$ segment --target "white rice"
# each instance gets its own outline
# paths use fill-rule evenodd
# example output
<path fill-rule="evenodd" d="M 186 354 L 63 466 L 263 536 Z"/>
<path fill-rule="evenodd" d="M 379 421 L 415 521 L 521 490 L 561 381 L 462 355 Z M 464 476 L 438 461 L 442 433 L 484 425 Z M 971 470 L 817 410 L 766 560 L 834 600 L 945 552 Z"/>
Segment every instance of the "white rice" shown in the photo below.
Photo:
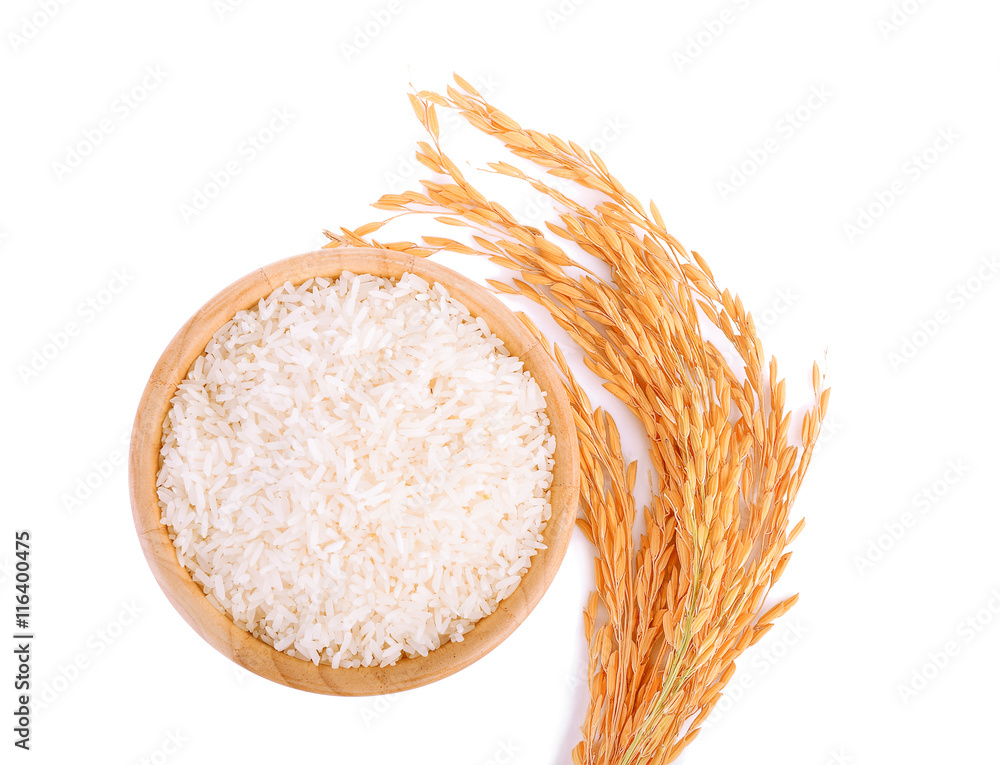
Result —
<path fill-rule="evenodd" d="M 165 421 L 157 495 L 178 557 L 214 605 L 254 635 L 288 654 L 335 667 L 386 666 L 405 656 L 422 656 L 449 640 L 458 641 L 516 588 L 536 551 L 545 547 L 541 535 L 549 516 L 554 442 L 544 409 L 544 392 L 480 319 L 476 319 L 442 287 L 408 273 L 397 281 L 346 273 L 335 281 L 317 278 L 294 287 L 288 282 L 252 309 L 240 312 L 216 333 L 177 390 Z"/>

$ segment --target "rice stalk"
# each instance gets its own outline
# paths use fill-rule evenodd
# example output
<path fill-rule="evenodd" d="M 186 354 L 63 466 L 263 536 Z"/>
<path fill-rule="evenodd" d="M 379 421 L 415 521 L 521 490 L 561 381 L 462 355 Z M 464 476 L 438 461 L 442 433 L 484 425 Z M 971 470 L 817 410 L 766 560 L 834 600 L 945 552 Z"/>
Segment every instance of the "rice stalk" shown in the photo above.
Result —
<path fill-rule="evenodd" d="M 774 358 L 766 362 L 759 336 L 739 297 L 718 285 L 705 259 L 687 250 L 667 230 L 663 216 L 652 202 L 647 208 L 612 175 L 598 155 L 554 135 L 523 128 L 458 76 L 444 94 L 422 91 L 411 95 L 411 103 L 432 141 L 419 143 L 416 158 L 438 178 L 420 180 L 421 190 L 382 196 L 374 206 L 390 213 L 431 215 L 442 226 L 465 230 L 474 246 L 443 236 L 424 236 L 422 243 L 377 241 L 371 236 L 392 218 L 329 236 L 329 247 L 360 245 L 402 250 L 422 257 L 444 250 L 482 256 L 513 272 L 511 282 L 490 281 L 497 292 L 524 296 L 543 307 L 581 348 L 585 363 L 644 425 L 655 475 L 653 501 L 639 510 L 634 494 L 637 466 L 624 458 L 617 426 L 608 412 L 593 407 L 558 347 L 550 346 L 527 319 L 565 377 L 579 434 L 582 471 L 580 528 L 595 548 L 595 587 L 584 613 L 590 700 L 572 760 L 579 765 L 630 765 L 672 762 L 696 736 L 735 670 L 735 659 L 760 639 L 797 599 L 797 595 L 764 610 L 766 597 L 789 563 L 787 548 L 803 526 L 788 530 L 790 510 L 813 454 L 831 395 L 817 364 L 813 364 L 814 403 L 802 420 L 800 447 L 789 442 L 792 414 L 785 410 L 785 385 Z M 472 186 L 437 140 L 437 108 L 452 109 L 476 129 L 501 141 L 507 151 L 545 171 L 537 178 L 504 161 L 488 163 L 490 171 L 519 180 L 550 199 L 561 213 L 542 230 L 523 224 Z M 576 264 L 559 243 L 570 242 L 611 267 L 609 281 Z M 717 327 L 741 361 L 733 367 L 701 330 L 706 321 Z M 585 205 L 566 191 L 566 181 L 601 194 L 601 202 Z M 545 174 L 562 179 L 557 185 L 543 180 Z"/>

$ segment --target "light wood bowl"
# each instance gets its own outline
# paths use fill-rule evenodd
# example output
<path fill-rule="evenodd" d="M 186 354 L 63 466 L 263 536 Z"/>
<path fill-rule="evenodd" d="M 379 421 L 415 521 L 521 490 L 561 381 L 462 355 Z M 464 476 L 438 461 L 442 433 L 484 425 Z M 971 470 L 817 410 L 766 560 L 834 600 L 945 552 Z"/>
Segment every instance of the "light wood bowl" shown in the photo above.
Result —
<path fill-rule="evenodd" d="M 413 688 L 438 680 L 472 664 L 506 639 L 541 599 L 563 559 L 575 523 L 579 486 L 579 460 L 574 420 L 563 384 L 550 358 L 515 315 L 483 287 L 436 263 L 391 251 L 368 248 L 343 248 L 312 252 L 269 265 L 243 277 L 212 298 L 180 329 L 160 358 L 144 390 L 132 430 L 129 460 L 129 485 L 133 516 L 141 546 L 152 572 L 171 604 L 205 641 L 245 669 L 284 685 L 312 692 L 347 696 L 382 694 Z M 546 409 L 556 441 L 554 479 L 550 494 L 552 514 L 543 534 L 547 548 L 537 553 L 517 589 L 489 616 L 479 621 L 462 642 L 448 642 L 425 657 L 403 658 L 391 667 L 347 669 L 320 665 L 282 653 L 233 623 L 229 616 L 216 611 L 185 568 L 179 564 L 158 504 L 156 479 L 160 464 L 162 425 L 176 389 L 213 334 L 239 310 L 248 309 L 285 282 L 300 283 L 312 277 L 337 277 L 344 271 L 396 278 L 409 271 L 431 282 L 440 282 L 476 316 L 483 318 L 512 354 L 518 356 L 547 395 Z"/>

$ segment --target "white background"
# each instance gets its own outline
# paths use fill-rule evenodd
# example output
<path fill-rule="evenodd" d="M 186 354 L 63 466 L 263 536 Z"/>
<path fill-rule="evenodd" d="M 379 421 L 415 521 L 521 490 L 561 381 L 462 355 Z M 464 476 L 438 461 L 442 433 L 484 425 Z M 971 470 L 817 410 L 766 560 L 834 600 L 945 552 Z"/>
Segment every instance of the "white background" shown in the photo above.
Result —
<path fill-rule="evenodd" d="M 355 227 L 377 216 L 366 204 L 414 182 L 410 149 L 421 136 L 405 95 L 409 87 L 442 89 L 454 70 L 494 91 L 491 100 L 522 123 L 599 149 L 613 170 L 641 199 L 655 198 L 674 235 L 707 258 L 721 283 L 740 292 L 803 405 L 811 359 L 824 359 L 835 396 L 824 439 L 795 508 L 809 520 L 781 586 L 803 600 L 743 662 L 712 722 L 682 759 L 686 763 L 995 762 L 1000 625 L 995 474 L 998 416 L 996 397 L 997 258 L 999 5 L 989 1 L 804 3 L 786 0 L 675 3 L 381 0 L 356 3 L 70 2 L 7 0 L 1 13 L 0 260 L 7 303 L 4 342 L 0 614 L 12 606 L 13 529 L 32 530 L 36 694 L 50 701 L 35 712 L 31 754 L 11 750 L 13 719 L 3 721 L 3 762 L 207 762 L 567 763 L 585 705 L 581 608 L 591 583 L 591 551 L 579 534 L 548 596 L 515 634 L 479 664 L 435 685 L 386 699 L 350 700 L 295 692 L 241 671 L 202 642 L 170 607 L 145 565 L 132 527 L 121 455 L 139 395 L 161 350 L 184 320 L 221 287 L 260 265 L 320 246 L 322 228 Z M 185 216 L 183 209 L 234 158 L 240 171 L 202 212 Z M 74 320 L 81 329 L 35 376 L 19 372 Z M 286 110 L 288 124 L 258 153 L 242 143 L 266 126 L 275 110 Z M 450 127 L 446 145 L 464 161 L 472 130 Z M 13 707 L 11 650 L 4 653 L 1 710 Z M 505 200 L 516 214 L 537 215 L 530 196 Z M 629 429 L 628 453 L 640 457 L 646 447 Z M 86 313 L 86 301 L 107 299 L 98 314 Z M 481 264 L 464 259 L 463 271 L 482 276 Z M 916 695 L 900 691 L 932 674 Z M 98 487 L 75 503 L 86 480 Z"/>

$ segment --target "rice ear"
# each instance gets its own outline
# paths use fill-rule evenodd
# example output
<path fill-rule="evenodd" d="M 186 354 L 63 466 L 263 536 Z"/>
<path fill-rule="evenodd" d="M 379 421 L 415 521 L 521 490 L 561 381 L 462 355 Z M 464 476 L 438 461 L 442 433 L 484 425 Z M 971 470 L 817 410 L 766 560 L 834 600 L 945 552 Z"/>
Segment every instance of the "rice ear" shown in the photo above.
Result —
<path fill-rule="evenodd" d="M 600 616 L 587 608 L 590 702 L 582 729 L 584 740 L 571 752 L 576 765 L 621 765 L 673 761 L 701 730 L 698 726 L 732 674 L 735 658 L 760 638 L 794 601 L 760 614 L 769 587 L 789 563 L 783 547 L 802 527 L 788 531 L 789 514 L 830 400 L 817 364 L 813 369 L 814 404 L 803 420 L 801 448 L 788 444 L 783 382 L 774 367 L 765 367 L 760 335 L 738 296 L 718 285 L 706 258 L 688 250 L 668 232 L 662 212 L 651 201 L 648 213 L 597 157 L 574 142 L 524 128 L 480 97 L 470 98 L 449 86 L 445 95 L 427 94 L 425 100 L 456 112 L 478 130 L 499 140 L 512 155 L 534 164 L 545 181 L 505 161 L 487 163 L 491 170 L 526 184 L 526 194 L 546 196 L 559 211 L 554 220 L 530 225 L 504 214 L 466 179 L 448 172 L 457 164 L 441 152 L 432 169 L 451 176 L 451 195 L 404 205 L 408 212 L 433 216 L 451 230 L 466 228 L 479 254 L 511 272 L 508 280 L 490 282 L 503 292 L 520 295 L 543 307 L 576 344 L 581 364 L 642 423 L 654 472 L 652 506 L 639 513 L 633 492 L 636 476 L 625 456 L 612 418 L 593 406 L 564 356 L 555 356 L 570 392 L 580 444 L 582 530 L 596 548 L 594 599 L 602 605 Z M 574 263 L 563 247 L 569 242 L 611 269 L 612 279 L 603 279 Z M 727 342 L 711 343 L 702 335 L 702 318 L 719 329 Z M 636 534 L 636 523 L 646 523 L 645 535 Z"/>

